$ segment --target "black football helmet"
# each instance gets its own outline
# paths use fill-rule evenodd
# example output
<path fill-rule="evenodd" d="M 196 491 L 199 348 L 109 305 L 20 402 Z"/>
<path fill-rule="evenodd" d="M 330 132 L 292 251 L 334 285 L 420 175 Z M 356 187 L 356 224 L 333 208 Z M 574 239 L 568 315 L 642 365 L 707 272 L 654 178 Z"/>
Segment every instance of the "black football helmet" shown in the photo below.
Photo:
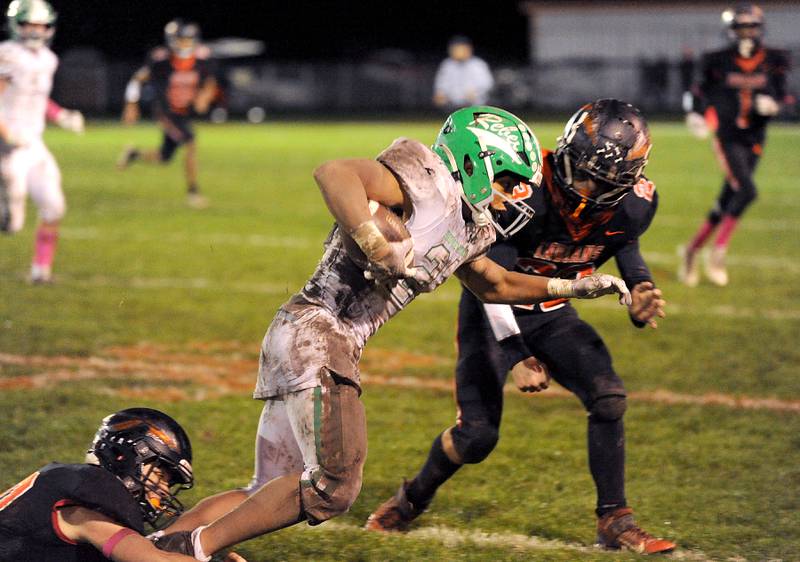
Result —
<path fill-rule="evenodd" d="M 174 19 L 167 23 L 164 29 L 165 41 L 171 52 L 179 58 L 189 58 L 193 56 L 195 51 L 201 40 L 201 33 L 199 25 L 194 22 L 187 22 L 181 19 Z"/>
<path fill-rule="evenodd" d="M 728 39 L 736 46 L 739 53 L 742 57 L 749 58 L 760 48 L 764 33 L 764 17 L 762 9 L 757 5 L 747 2 L 741 2 L 725 10 L 721 17 Z"/>
<path fill-rule="evenodd" d="M 640 111 L 631 104 L 615 99 L 601 99 L 583 106 L 567 121 L 562 137 L 558 137 L 555 157 L 554 178 L 564 194 L 565 203 L 571 207 L 568 211 L 576 217 L 583 213 L 590 213 L 610 208 L 618 204 L 643 176 L 643 172 L 652 145 L 648 126 Z M 574 185 L 574 181 L 593 179 L 597 187 L 592 193 L 579 191 Z"/>
<path fill-rule="evenodd" d="M 179 424 L 169 416 L 159 411 L 147 408 L 130 408 L 115 413 L 104 418 L 87 453 L 87 462 L 99 465 L 116 475 L 136 499 L 146 521 L 155 528 L 162 527 L 169 519 L 182 513 L 183 506 L 176 496 L 181 489 L 191 488 L 194 481 L 192 466 L 192 451 L 188 436 Z M 148 480 L 154 470 L 159 470 L 167 480 L 168 490 L 163 489 Z"/>

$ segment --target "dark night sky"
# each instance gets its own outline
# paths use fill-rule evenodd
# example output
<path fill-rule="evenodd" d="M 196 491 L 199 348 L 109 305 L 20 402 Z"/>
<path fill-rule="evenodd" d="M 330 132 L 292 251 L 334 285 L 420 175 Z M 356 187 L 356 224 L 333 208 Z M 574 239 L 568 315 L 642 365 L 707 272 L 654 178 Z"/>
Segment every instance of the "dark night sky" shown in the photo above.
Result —
<path fill-rule="evenodd" d="M 266 57 L 283 60 L 306 60 L 357 59 L 381 48 L 400 48 L 409 50 L 419 57 L 438 58 L 444 53 L 448 37 L 457 34 L 467 34 L 476 44 L 476 53 L 494 62 L 527 60 L 526 21 L 519 8 L 519 0 L 449 1 L 321 1 L 264 0 L 260 2 L 163 0 L 49 0 L 59 13 L 59 26 L 53 48 L 59 53 L 72 46 L 93 45 L 112 58 L 135 58 L 143 55 L 147 48 L 161 42 L 163 26 L 170 19 L 177 16 L 197 21 L 201 26 L 205 37 L 211 39 L 226 36 L 239 36 L 266 41 Z"/>

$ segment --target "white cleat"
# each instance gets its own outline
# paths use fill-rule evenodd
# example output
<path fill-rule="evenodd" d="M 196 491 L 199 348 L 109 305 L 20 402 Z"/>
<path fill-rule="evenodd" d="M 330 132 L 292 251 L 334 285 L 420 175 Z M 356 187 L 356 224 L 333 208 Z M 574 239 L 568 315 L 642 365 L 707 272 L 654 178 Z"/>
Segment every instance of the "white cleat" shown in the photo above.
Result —
<path fill-rule="evenodd" d="M 191 192 L 187 194 L 187 205 L 191 208 L 197 210 L 206 209 L 209 205 L 208 199 L 199 193 L 194 192 L 194 193 Z"/>
<path fill-rule="evenodd" d="M 29 282 L 34 285 L 51 284 L 53 281 L 51 266 L 32 264 L 29 278 Z"/>
<path fill-rule="evenodd" d="M 687 246 L 682 245 L 677 247 L 677 252 L 679 261 L 677 277 L 680 282 L 689 287 L 696 287 L 699 283 L 700 275 L 696 252 L 689 252 Z"/>
<path fill-rule="evenodd" d="M 729 281 L 728 273 L 725 264 L 726 248 L 715 247 L 704 254 L 704 271 L 706 276 L 712 284 L 722 287 L 726 286 Z"/>

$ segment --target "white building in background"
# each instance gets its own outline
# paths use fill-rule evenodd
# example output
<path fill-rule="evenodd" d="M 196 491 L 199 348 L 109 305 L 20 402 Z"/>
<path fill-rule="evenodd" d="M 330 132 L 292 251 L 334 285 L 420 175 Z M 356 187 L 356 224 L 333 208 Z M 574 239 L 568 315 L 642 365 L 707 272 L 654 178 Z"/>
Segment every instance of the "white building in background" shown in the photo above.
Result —
<path fill-rule="evenodd" d="M 643 1 L 627 0 L 608 1 L 530 0 L 520 3 L 521 12 L 528 17 L 530 59 L 533 70 L 529 85 L 527 102 L 544 109 L 559 110 L 600 97 L 616 97 L 629 100 L 652 112 L 680 111 L 680 99 L 683 87 L 680 64 L 686 53 L 692 53 L 696 58 L 704 51 L 723 47 L 726 42 L 721 16 L 723 10 L 736 2 Z M 765 11 L 767 45 L 792 50 L 796 68 L 800 61 L 800 2 L 767 1 L 757 2 Z M 790 74 L 790 89 L 800 93 L 800 71 Z"/>

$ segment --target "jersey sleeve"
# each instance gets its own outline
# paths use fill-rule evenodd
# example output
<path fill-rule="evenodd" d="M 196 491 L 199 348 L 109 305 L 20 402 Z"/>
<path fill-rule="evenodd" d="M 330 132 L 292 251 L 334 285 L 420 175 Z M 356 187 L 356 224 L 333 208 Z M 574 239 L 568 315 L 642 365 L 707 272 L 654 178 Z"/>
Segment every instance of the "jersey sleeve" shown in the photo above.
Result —
<path fill-rule="evenodd" d="M 791 60 L 788 52 L 781 50 L 773 50 L 772 55 L 773 61 L 769 79 L 770 79 L 770 88 L 774 95 L 777 101 L 782 102 L 788 97 L 787 78 L 788 73 L 791 68 Z"/>
<path fill-rule="evenodd" d="M 640 194 L 635 193 L 639 200 L 633 200 L 632 209 L 628 209 L 632 216 L 631 218 L 634 225 L 635 236 L 629 239 L 625 246 L 614 255 L 621 276 L 629 289 L 642 282 L 653 281 L 652 274 L 641 253 L 639 242 L 639 238 L 647 229 L 652 222 L 658 205 L 658 194 L 653 186 L 653 190 Z M 647 324 L 635 320 L 631 317 L 633 324 L 638 327 L 643 327 Z M 645 196 L 651 197 L 649 202 Z"/>
<path fill-rule="evenodd" d="M 91 465 L 86 465 L 79 468 L 82 475 L 74 490 L 72 500 L 86 507 L 101 512 L 120 524 L 132 529 L 141 535 L 145 532 L 141 512 L 133 497 L 116 477 L 105 469 Z"/>

